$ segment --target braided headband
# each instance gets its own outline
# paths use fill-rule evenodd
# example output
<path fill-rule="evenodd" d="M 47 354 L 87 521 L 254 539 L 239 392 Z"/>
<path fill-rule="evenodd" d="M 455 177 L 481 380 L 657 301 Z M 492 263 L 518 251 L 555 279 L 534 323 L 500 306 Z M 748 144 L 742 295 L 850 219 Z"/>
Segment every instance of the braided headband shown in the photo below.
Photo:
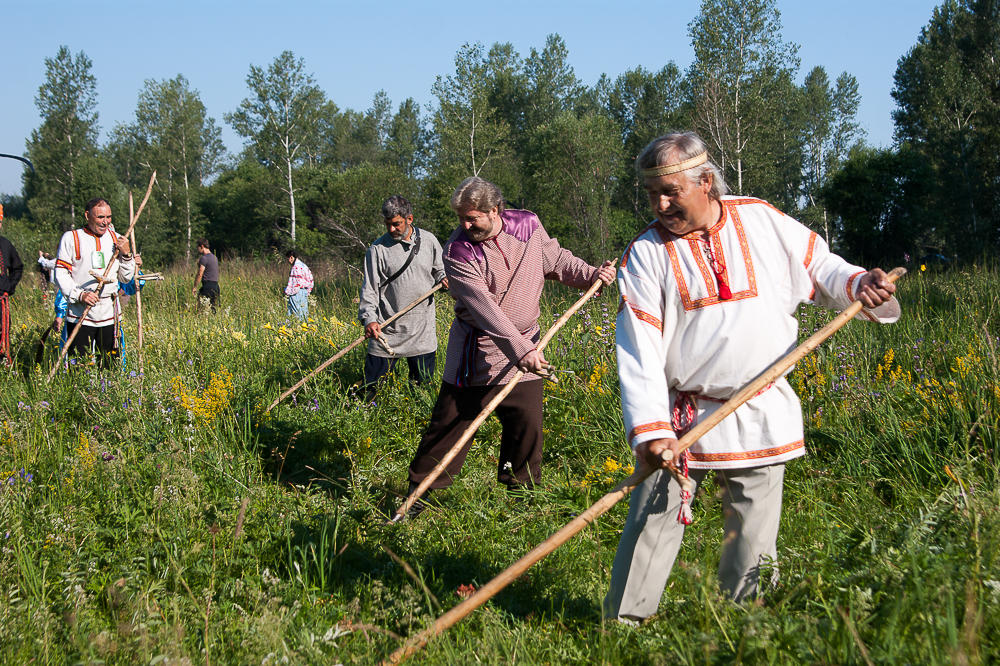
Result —
<path fill-rule="evenodd" d="M 640 170 L 641 177 L 647 178 L 663 176 L 683 171 L 705 163 L 708 159 L 707 152 L 703 152 L 698 155 L 678 163 L 658 166 Z"/>

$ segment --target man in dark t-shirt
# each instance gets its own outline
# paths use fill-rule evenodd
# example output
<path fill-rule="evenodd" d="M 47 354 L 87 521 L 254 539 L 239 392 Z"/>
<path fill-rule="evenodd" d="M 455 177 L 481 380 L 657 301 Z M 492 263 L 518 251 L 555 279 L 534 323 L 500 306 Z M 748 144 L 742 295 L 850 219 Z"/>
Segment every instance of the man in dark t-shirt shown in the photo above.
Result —
<path fill-rule="evenodd" d="M 197 248 L 200 255 L 198 262 L 198 271 L 192 293 L 198 294 L 199 298 L 205 298 L 209 301 L 213 314 L 216 310 L 217 304 L 220 293 L 219 284 L 219 269 L 217 257 L 211 252 L 208 241 L 203 238 L 197 241 Z M 198 287 L 199 280 L 201 285 L 200 291 Z"/>

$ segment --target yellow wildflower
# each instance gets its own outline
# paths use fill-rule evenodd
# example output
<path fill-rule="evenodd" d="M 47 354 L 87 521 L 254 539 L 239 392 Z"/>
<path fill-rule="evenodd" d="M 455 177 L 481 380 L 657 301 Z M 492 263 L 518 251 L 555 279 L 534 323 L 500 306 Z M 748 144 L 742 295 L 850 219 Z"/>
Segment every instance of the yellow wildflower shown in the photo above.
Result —
<path fill-rule="evenodd" d="M 226 368 L 222 368 L 218 373 L 213 372 L 207 387 L 200 393 L 188 390 L 185 386 L 181 377 L 175 377 L 171 380 L 171 384 L 175 398 L 185 408 L 201 421 L 210 422 L 216 418 L 229 404 L 233 386 L 233 376 Z"/>

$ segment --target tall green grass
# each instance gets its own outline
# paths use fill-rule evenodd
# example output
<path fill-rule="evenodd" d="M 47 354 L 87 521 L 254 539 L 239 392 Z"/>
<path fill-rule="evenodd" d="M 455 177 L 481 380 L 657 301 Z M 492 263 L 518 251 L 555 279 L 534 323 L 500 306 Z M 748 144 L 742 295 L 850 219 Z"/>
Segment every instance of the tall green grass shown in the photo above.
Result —
<path fill-rule="evenodd" d="M 266 417 L 261 410 L 283 389 L 362 332 L 354 321 L 356 285 L 322 282 L 307 326 L 284 321 L 284 266 L 226 262 L 220 313 L 201 313 L 191 294 L 192 274 L 173 274 L 143 292 L 147 329 L 141 376 L 132 319 L 127 326 L 127 371 L 101 372 L 86 364 L 44 381 L 57 353 L 50 339 L 35 365 L 38 334 L 51 320 L 49 300 L 27 282 L 13 301 L 15 371 L 3 373 L 0 414 L 0 653 L 10 663 L 374 663 L 459 600 L 459 590 L 483 584 L 623 478 L 632 459 L 623 437 L 615 374 L 613 293 L 591 302 L 563 331 L 546 354 L 559 368 L 574 371 L 546 390 L 544 482 L 526 502 L 512 499 L 496 483 L 497 421 L 482 427 L 461 477 L 419 520 L 388 527 L 384 523 L 406 488 L 406 469 L 433 405 L 437 387 L 412 387 L 402 374 L 368 406 L 347 395 L 361 376 L 362 348 L 348 356 Z M 760 602 L 736 605 L 719 594 L 716 577 L 721 524 L 717 487 L 708 482 L 695 503 L 695 515 L 658 614 L 637 629 L 603 622 L 599 610 L 626 510 L 623 503 L 416 656 L 417 663 L 867 663 L 973 663 L 1000 660 L 1000 531 L 996 436 L 1000 419 L 996 269 L 972 269 L 944 274 L 912 273 L 900 285 L 905 318 L 891 327 L 852 322 L 794 372 L 792 380 L 802 398 L 810 455 L 788 466 L 779 554 L 780 578 Z M 550 286 L 542 307 L 545 327 L 572 302 L 576 294 Z M 443 295 L 437 302 L 441 367 L 451 301 Z M 803 338 L 832 315 L 802 308 Z"/>

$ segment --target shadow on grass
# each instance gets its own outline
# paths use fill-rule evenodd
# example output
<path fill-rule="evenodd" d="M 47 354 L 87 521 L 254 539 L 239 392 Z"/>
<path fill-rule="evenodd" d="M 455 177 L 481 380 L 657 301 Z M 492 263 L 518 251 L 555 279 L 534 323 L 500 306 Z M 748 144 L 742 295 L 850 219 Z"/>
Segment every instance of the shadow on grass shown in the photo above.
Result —
<path fill-rule="evenodd" d="M 304 486 L 309 485 L 323 489 L 336 499 L 345 496 L 349 493 L 352 464 L 343 441 L 320 424 L 274 418 L 266 425 L 262 425 L 258 431 L 258 450 L 264 472 L 283 485 Z"/>

